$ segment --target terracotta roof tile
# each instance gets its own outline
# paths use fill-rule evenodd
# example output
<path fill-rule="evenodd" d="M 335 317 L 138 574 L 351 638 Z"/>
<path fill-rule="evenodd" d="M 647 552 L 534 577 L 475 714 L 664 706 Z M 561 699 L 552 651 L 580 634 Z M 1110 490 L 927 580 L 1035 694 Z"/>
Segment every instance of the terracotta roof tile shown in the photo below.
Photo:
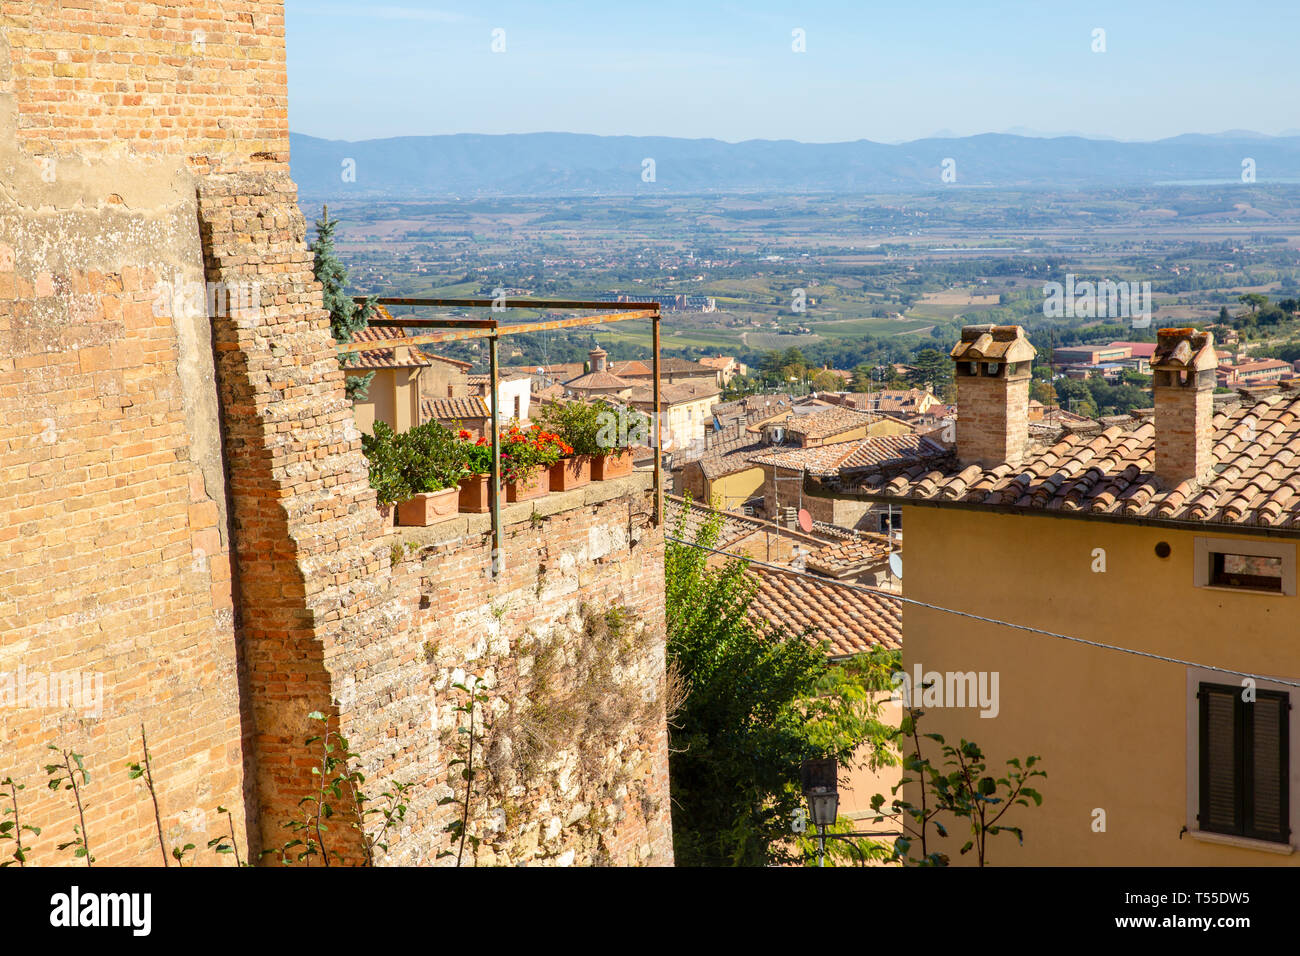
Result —
<path fill-rule="evenodd" d="M 792 449 L 779 446 L 769 446 L 768 453 L 755 455 L 750 458 L 753 463 L 793 470 L 805 470 L 813 475 L 834 475 L 844 468 L 860 468 L 893 462 L 946 455 L 948 450 L 943 445 L 923 436 L 909 434 L 892 436 L 878 436 L 819 446 Z"/>
<path fill-rule="evenodd" d="M 810 553 L 806 559 L 806 566 L 810 571 L 834 577 L 857 573 L 881 565 L 898 546 L 883 535 L 869 534 L 827 545 Z"/>
<path fill-rule="evenodd" d="M 784 426 L 788 433 L 802 436 L 808 440 L 819 440 L 839 435 L 857 428 L 862 428 L 876 420 L 875 416 L 867 412 L 843 406 L 830 406 L 805 414 L 793 414 L 785 421 Z"/>
<path fill-rule="evenodd" d="M 369 369 L 423 367 L 433 364 L 417 347 L 407 347 L 407 358 L 401 361 L 397 361 L 395 349 L 369 350 L 360 352 L 350 353 L 351 359 L 348 367 Z M 355 342 L 392 342 L 399 345 L 401 340 L 407 337 L 403 329 L 368 326 L 353 333 L 351 340 Z"/>
<path fill-rule="evenodd" d="M 813 642 L 828 641 L 831 656 L 841 657 L 865 652 L 878 645 L 895 650 L 902 646 L 902 602 L 891 599 L 886 592 L 862 590 L 827 579 L 816 579 L 766 567 L 751 566 L 748 573 L 758 581 L 758 587 L 749 611 L 751 618 L 765 627 L 783 626 L 789 633 L 806 635 Z"/>
<path fill-rule="evenodd" d="M 705 478 L 711 481 L 724 476 L 753 468 L 753 464 L 748 460 L 752 455 L 763 450 L 764 446 L 750 435 L 742 433 L 740 435 L 721 441 L 691 459 L 698 462 Z"/>
<path fill-rule="evenodd" d="M 1153 518 L 1201 521 L 1212 524 L 1300 529 L 1300 396 L 1286 391 L 1238 406 L 1219 409 L 1214 416 L 1214 474 L 1203 486 L 1189 481 L 1166 488 L 1154 474 L 1155 428 L 1151 419 L 1111 426 L 1094 435 L 1071 434 L 1012 469 L 1004 464 L 996 468 L 962 467 L 950 451 L 937 468 L 868 469 L 842 473 L 831 485 L 892 499 L 949 501 L 1124 518 Z M 1199 359 L 1194 349 L 1163 359 L 1193 365 Z"/>
<path fill-rule="evenodd" d="M 711 382 L 677 382 L 675 383 L 661 383 L 660 390 L 661 403 L 665 406 L 700 400 L 720 394 L 718 387 Z M 653 400 L 653 387 L 648 385 L 636 385 L 627 399 L 632 404 L 651 404 Z"/>
<path fill-rule="evenodd" d="M 425 399 L 421 401 L 421 415 L 422 421 L 436 420 L 445 423 L 490 418 L 491 410 L 481 397 L 473 396 L 460 398 L 441 398 Z"/>

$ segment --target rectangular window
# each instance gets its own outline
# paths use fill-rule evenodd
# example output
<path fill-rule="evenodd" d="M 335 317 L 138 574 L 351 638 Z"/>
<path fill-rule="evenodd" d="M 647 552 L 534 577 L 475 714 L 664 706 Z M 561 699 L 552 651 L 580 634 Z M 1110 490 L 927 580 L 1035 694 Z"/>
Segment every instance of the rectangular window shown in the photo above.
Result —
<path fill-rule="evenodd" d="M 1194 539 L 1194 586 L 1211 587 L 1259 594 L 1295 596 L 1297 592 L 1296 546 L 1293 542 L 1221 538 L 1198 536 Z"/>
<path fill-rule="evenodd" d="M 1282 559 L 1278 557 L 1247 555 L 1225 552 L 1211 552 L 1212 565 L 1209 582 L 1216 586 L 1268 591 L 1282 593 Z"/>
<path fill-rule="evenodd" d="M 1243 687 L 1201 682 L 1197 696 L 1199 703 L 1199 829 L 1277 843 L 1289 843 L 1289 695 L 1285 692 L 1256 690 L 1254 701 L 1243 700 Z"/>

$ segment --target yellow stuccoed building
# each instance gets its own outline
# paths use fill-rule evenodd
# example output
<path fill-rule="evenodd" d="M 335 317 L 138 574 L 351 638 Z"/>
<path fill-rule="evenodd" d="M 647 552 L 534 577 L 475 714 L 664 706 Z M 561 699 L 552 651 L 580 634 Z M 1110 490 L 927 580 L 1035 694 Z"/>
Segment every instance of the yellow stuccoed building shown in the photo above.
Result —
<path fill-rule="evenodd" d="M 938 686 L 920 730 L 977 742 L 999 775 L 1007 758 L 1040 755 L 1047 777 L 1033 782 L 1044 798 L 1042 807 L 1014 807 L 1003 821 L 1024 828 L 1023 846 L 1009 832 L 989 838 L 988 860 L 1003 865 L 1292 865 L 1300 862 L 1293 828 L 1300 817 L 1300 737 L 1294 704 L 1300 693 L 1300 607 L 1296 593 L 1296 551 L 1300 533 L 1300 393 L 1288 389 L 1215 407 L 1213 337 L 1191 329 L 1162 329 L 1153 362 L 1155 413 L 1028 453 L 1024 415 L 1033 350 L 1018 327 L 973 326 L 953 351 L 960 397 L 955 450 L 942 457 L 840 475 L 838 492 L 904 505 L 906 597 L 903 635 L 905 669 Z M 969 833 L 955 820 L 949 840 L 930 840 L 956 863 L 975 862 L 957 852 Z M 960 697 L 969 685 L 997 689 L 992 707 Z M 932 763 L 943 764 L 935 743 L 924 741 Z"/>

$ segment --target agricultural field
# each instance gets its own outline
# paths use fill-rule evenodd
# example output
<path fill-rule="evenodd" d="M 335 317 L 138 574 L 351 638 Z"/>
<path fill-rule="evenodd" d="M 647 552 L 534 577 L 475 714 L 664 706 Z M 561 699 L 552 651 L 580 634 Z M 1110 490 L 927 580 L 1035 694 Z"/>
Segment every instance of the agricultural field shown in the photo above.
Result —
<path fill-rule="evenodd" d="M 1178 186 L 1079 192 L 968 190 L 881 196 L 654 197 L 639 199 L 481 199 L 465 202 L 345 202 L 329 207 L 341 222 L 337 241 L 356 293 L 440 297 L 487 297 L 500 287 L 515 295 L 593 299 L 605 295 L 710 297 L 714 311 L 663 311 L 662 346 L 668 355 L 734 354 L 750 365 L 769 350 L 801 349 L 829 364 L 859 359 L 867 353 L 901 362 L 918 349 L 949 346 L 965 323 L 1012 322 L 1051 332 L 1056 341 L 1072 340 L 1099 324 L 1093 318 L 1045 316 L 1045 284 L 1071 276 L 1098 281 L 1151 283 L 1156 325 L 1208 323 L 1250 291 L 1280 299 L 1300 289 L 1300 185 L 1252 186 L 1248 202 L 1234 187 Z M 517 343 L 529 360 L 578 360 L 597 339 L 618 358 L 645 357 L 652 343 L 648 322 L 627 322 L 591 330 L 559 331 Z M 476 363 L 483 356 L 448 346 Z"/>

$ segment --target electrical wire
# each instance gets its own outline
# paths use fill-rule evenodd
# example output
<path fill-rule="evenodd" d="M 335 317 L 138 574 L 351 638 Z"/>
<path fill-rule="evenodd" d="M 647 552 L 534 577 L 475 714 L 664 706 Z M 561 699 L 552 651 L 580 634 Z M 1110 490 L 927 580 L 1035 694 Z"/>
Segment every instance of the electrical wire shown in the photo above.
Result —
<path fill-rule="evenodd" d="M 1300 681 L 1289 680 L 1200 663 L 1059 633 L 1026 625 L 1018 624 L 932 604 L 864 585 L 832 580 L 785 566 L 758 561 L 745 555 L 709 547 L 665 534 L 665 539 L 674 543 L 728 557 L 743 559 L 750 565 L 817 581 L 819 584 L 851 589 L 927 609 L 964 618 L 1092 647 L 1189 667 L 1291 687 L 1300 688 Z"/>

